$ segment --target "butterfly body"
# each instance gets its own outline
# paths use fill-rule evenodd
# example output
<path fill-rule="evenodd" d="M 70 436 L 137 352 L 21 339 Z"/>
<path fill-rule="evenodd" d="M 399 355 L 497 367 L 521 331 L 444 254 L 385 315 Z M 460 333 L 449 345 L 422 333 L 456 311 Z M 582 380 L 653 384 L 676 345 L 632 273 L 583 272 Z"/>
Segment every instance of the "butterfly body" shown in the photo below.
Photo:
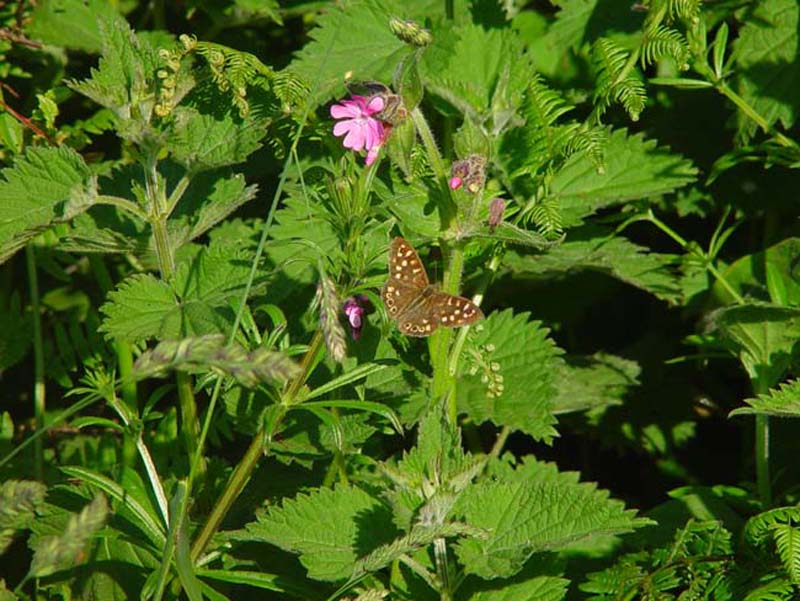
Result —
<path fill-rule="evenodd" d="M 430 284 L 426 271 L 413 247 L 401 237 L 396 237 L 391 243 L 389 259 L 389 277 L 381 292 L 381 296 L 390 318 L 396 321 L 401 332 L 410 336 L 429 336 L 439 327 L 455 327 L 472 324 L 483 317 L 480 308 L 468 299 L 439 291 L 435 286 Z"/>

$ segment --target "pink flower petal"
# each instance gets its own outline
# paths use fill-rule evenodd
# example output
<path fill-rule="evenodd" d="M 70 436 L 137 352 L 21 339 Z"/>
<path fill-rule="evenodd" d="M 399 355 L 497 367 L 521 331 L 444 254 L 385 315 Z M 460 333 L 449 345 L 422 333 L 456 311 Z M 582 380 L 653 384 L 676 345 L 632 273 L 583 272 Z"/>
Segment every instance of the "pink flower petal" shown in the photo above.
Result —
<path fill-rule="evenodd" d="M 385 106 L 385 100 L 380 96 L 374 96 L 366 105 L 365 110 L 366 114 L 370 116 L 383 110 Z"/>
<path fill-rule="evenodd" d="M 449 187 L 454 190 L 458 189 L 462 185 L 463 181 L 462 178 L 458 177 L 452 177 L 449 181 Z"/>
<path fill-rule="evenodd" d="M 384 128 L 380 121 L 369 119 L 365 129 L 365 148 L 369 150 L 382 144 L 384 140 Z"/>
<path fill-rule="evenodd" d="M 343 142 L 344 147 L 357 151 L 361 151 L 365 145 L 365 135 L 363 129 L 357 126 L 350 129 Z"/>
<path fill-rule="evenodd" d="M 336 104 L 331 106 L 330 111 L 331 116 L 335 119 L 356 118 L 360 116 L 361 112 L 357 106 L 353 106 L 351 102 L 349 107 L 346 101 L 341 104 Z"/>
<path fill-rule="evenodd" d="M 333 130 L 334 136 L 339 137 L 345 135 L 349 130 L 355 126 L 355 122 L 352 120 L 343 121 L 337 122 L 334 126 Z"/>

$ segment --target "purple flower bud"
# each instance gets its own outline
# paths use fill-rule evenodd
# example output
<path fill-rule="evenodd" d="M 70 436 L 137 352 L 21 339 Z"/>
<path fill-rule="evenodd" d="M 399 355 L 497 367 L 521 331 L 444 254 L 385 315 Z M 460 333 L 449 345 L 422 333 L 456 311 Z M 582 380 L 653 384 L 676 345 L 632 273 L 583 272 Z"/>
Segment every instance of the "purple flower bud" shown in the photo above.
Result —
<path fill-rule="evenodd" d="M 495 228 L 502 222 L 503 214 L 505 207 L 505 200 L 501 198 L 494 198 L 491 202 L 489 208 L 489 216 L 488 223 L 491 232 L 494 232 Z"/>
<path fill-rule="evenodd" d="M 343 306 L 343 310 L 347 318 L 351 328 L 351 336 L 354 341 L 360 339 L 361 332 L 364 322 L 364 315 L 373 308 L 369 300 L 365 295 L 360 294 L 349 298 L 345 302 Z"/>

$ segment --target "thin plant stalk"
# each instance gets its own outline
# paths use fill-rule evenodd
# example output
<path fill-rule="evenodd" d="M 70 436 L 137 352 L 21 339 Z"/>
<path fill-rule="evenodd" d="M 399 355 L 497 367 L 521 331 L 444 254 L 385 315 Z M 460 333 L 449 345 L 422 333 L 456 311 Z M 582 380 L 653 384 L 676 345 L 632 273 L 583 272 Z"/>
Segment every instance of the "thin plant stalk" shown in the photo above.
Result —
<path fill-rule="evenodd" d="M 35 253 L 33 246 L 29 244 L 25 248 L 29 291 L 32 308 L 33 325 L 34 369 L 34 387 L 33 396 L 35 423 L 36 431 L 41 430 L 45 425 L 46 399 L 46 393 L 44 377 L 44 359 L 38 278 L 36 266 Z M 34 475 L 39 481 L 43 480 L 43 439 L 39 435 L 34 442 Z"/>

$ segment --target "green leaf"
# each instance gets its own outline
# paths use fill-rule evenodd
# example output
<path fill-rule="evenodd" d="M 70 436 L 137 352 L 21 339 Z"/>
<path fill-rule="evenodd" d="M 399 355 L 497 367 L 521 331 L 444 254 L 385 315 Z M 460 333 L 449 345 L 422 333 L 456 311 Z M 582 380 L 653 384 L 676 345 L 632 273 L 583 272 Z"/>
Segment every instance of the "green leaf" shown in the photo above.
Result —
<path fill-rule="evenodd" d="M 171 152 L 174 159 L 188 170 L 194 172 L 211 169 L 243 162 L 249 155 L 260 147 L 259 140 L 265 135 L 268 120 L 254 116 L 253 112 L 243 119 L 229 110 L 220 115 L 202 113 L 191 107 L 178 107 L 172 112 L 173 118 L 167 133 L 167 147 Z"/>
<path fill-rule="evenodd" d="M 751 379 L 765 386 L 774 386 L 783 376 L 788 367 L 796 360 L 800 338 L 800 308 L 779 307 L 768 305 L 747 304 L 729 307 L 718 310 L 709 317 L 709 321 L 720 331 L 724 339 L 731 344 Z"/>
<path fill-rule="evenodd" d="M 358 559 L 381 544 L 392 540 L 396 532 L 391 523 L 391 517 L 386 507 L 379 501 L 358 487 L 340 485 L 333 489 L 319 489 L 310 494 L 302 494 L 292 499 L 285 500 L 281 507 L 272 507 L 257 516 L 257 521 L 246 525 L 247 540 L 267 542 L 289 551 L 300 554 L 300 561 L 308 570 L 309 578 L 326 581 L 338 581 L 346 579 L 351 573 Z"/>
<path fill-rule="evenodd" d="M 540 483 L 518 482 L 513 483 L 483 482 L 465 490 L 453 510 L 454 515 L 463 519 L 470 525 L 490 531 L 488 540 L 461 540 L 455 547 L 456 553 L 466 572 L 487 579 L 512 576 L 518 572 L 533 553 L 563 549 L 579 540 L 594 536 L 623 533 L 652 522 L 643 518 L 636 518 L 633 511 L 625 510 L 622 502 L 609 499 L 608 491 L 598 491 L 593 484 Z"/>
<path fill-rule="evenodd" d="M 143 532 L 156 548 L 162 548 L 166 540 L 165 533 L 160 521 L 142 485 L 138 475 L 126 474 L 125 486 L 89 469 L 78 466 L 64 466 L 59 469 L 69 476 L 82 480 L 104 492 L 120 504 L 119 511 L 124 518 Z"/>
<path fill-rule="evenodd" d="M 629 389 L 639 384 L 638 377 L 641 370 L 637 362 L 601 352 L 586 357 L 567 356 L 558 379 L 559 383 L 558 392 L 552 402 L 554 414 L 591 410 L 622 404 L 624 396 Z"/>
<path fill-rule="evenodd" d="M 16 292 L 11 295 L 8 306 L 4 306 L 5 303 L 0 303 L 0 331 L 4 332 L 0 340 L 0 371 L 7 369 L 24 358 L 27 353 L 33 339 L 32 320 L 30 314 L 23 312 L 19 296 Z"/>
<path fill-rule="evenodd" d="M 464 599 L 471 601 L 561 601 L 566 594 L 570 581 L 560 576 L 563 570 L 561 563 L 558 559 L 541 556 L 534 561 L 529 561 L 520 573 L 516 574 L 512 579 L 495 579 L 488 582 L 475 577 L 468 577 L 459 589 Z"/>
<path fill-rule="evenodd" d="M 592 43 L 601 35 L 605 35 L 612 32 L 634 32 L 641 28 L 642 16 L 631 10 L 618 10 L 616 6 L 604 0 L 556 0 L 555 4 L 561 7 L 551 28 L 549 34 L 558 40 L 559 45 L 578 48 L 587 43 Z"/>
<path fill-rule="evenodd" d="M 527 275 L 537 277 L 559 278 L 571 273 L 587 270 L 603 273 L 646 291 L 671 303 L 677 303 L 682 296 L 676 271 L 677 255 L 647 252 L 646 248 L 639 246 L 622 237 L 607 238 L 601 230 L 589 229 L 578 232 L 575 237 L 539 255 L 526 255 L 508 254 L 505 260 L 508 269 L 519 277 Z"/>
<path fill-rule="evenodd" d="M 318 27 L 310 31 L 311 41 L 300 50 L 289 68 L 316 86 L 316 96 L 310 102 L 321 103 L 336 95 L 344 95 L 344 74 L 352 74 L 352 80 L 371 80 L 390 83 L 396 65 L 408 51 L 407 46 L 393 35 L 388 27 L 389 19 L 397 14 L 408 15 L 402 3 L 368 0 L 335 7 L 316 19 Z"/>
<path fill-rule="evenodd" d="M 3 200 L 0 204 L 0 264 L 21 248 L 32 238 L 56 223 L 67 221 L 89 208 L 96 195 L 96 183 L 82 157 L 65 145 L 57 148 L 43 147 L 33 147 L 16 160 L 13 167 L 3 169 L 0 184 L 0 196 Z"/>
<path fill-rule="evenodd" d="M 173 280 L 168 284 L 148 274 L 139 274 L 129 277 L 108 295 L 108 300 L 100 309 L 106 316 L 100 330 L 114 338 L 136 343 L 154 337 L 170 339 L 228 332 L 233 322 L 233 313 L 230 303 L 239 298 L 250 274 L 250 265 L 245 253 L 231 255 L 230 249 L 203 250 L 190 262 L 185 262 L 179 266 Z"/>
<path fill-rule="evenodd" d="M 800 238 L 792 237 L 784 240 L 764 250 L 741 257 L 722 271 L 725 281 L 742 296 L 751 298 L 755 300 L 768 302 L 772 300 L 769 291 L 769 277 L 779 278 L 780 283 L 774 285 L 783 289 L 785 296 L 785 303 L 794 306 L 800 305 L 800 282 L 797 271 L 800 260 Z M 718 280 L 712 288 L 712 293 L 722 303 L 731 303 L 735 300 Z"/>
<path fill-rule="evenodd" d="M 730 412 L 729 416 L 753 414 L 768 415 L 779 417 L 800 417 L 800 379 L 779 384 L 779 389 L 773 389 L 765 394 L 759 394 L 757 398 L 748 398 L 744 400 L 749 406 L 738 408 Z"/>
<path fill-rule="evenodd" d="M 31 16 L 31 22 L 26 27 L 27 36 L 50 45 L 96 53 L 102 49 L 102 39 L 97 19 L 109 20 L 119 16 L 116 4 L 105 0 L 43 0 L 37 2 Z"/>
<path fill-rule="evenodd" d="M 561 363 L 559 356 L 561 352 L 548 337 L 548 330 L 542 327 L 540 322 L 529 320 L 529 313 L 515 314 L 510 310 L 492 313 L 479 327 L 473 328 L 474 334 L 462 354 L 457 391 L 459 410 L 467 414 L 477 423 L 488 421 L 525 432 L 538 439 L 551 440 L 556 434 L 553 425 L 556 421 L 552 414 L 552 400 L 556 393 L 555 378 Z"/>
<path fill-rule="evenodd" d="M 244 570 L 231 570 L 196 568 L 197 577 L 235 584 L 241 584 L 261 589 L 287 593 L 299 598 L 310 598 L 316 593 L 311 588 L 305 587 L 300 583 L 290 581 L 283 575 Z"/>
<path fill-rule="evenodd" d="M 734 45 L 741 97 L 771 126 L 779 121 L 784 128 L 789 129 L 795 124 L 800 109 L 800 99 L 797 92 L 800 85 L 800 60 L 798 56 L 798 23 L 800 19 L 800 7 L 795 0 L 764 0 L 754 5 Z M 739 114 L 739 133 L 747 139 L 756 132 L 757 125 L 745 115 Z"/>
<path fill-rule="evenodd" d="M 152 337 L 163 337 L 165 317 L 178 309 L 178 299 L 168 284 L 149 274 L 136 274 L 123 280 L 115 290 L 109 293 L 107 302 L 100 309 L 106 316 L 100 330 L 117 339 L 132 342 L 142 342 Z"/>
<path fill-rule="evenodd" d="M 523 52 L 525 47 L 516 33 L 510 29 L 485 29 L 479 25 L 469 24 L 455 29 L 452 33 L 457 39 L 447 54 L 447 62 L 443 65 L 437 62 L 422 71 L 429 89 L 452 104 L 464 114 L 484 123 L 494 133 L 501 131 L 508 123 L 520 105 L 530 77 L 531 66 Z"/>
<path fill-rule="evenodd" d="M 603 174 L 598 173 L 597 168 L 591 157 L 585 153 L 575 154 L 556 172 L 550 184 L 549 194 L 556 199 L 561 209 L 565 228 L 577 225 L 586 217 L 603 208 L 624 203 L 631 200 L 646 199 L 676 190 L 696 180 L 697 169 L 685 158 L 657 145 L 656 141 L 646 139 L 640 134 L 628 136 L 626 130 L 611 130 L 605 150 L 605 169 Z"/>
<path fill-rule="evenodd" d="M 78 82 L 69 82 L 70 87 L 102 106 L 111 109 L 122 122 L 148 120 L 153 108 L 154 80 L 158 62 L 155 48 L 143 38 L 137 38 L 127 22 L 121 16 L 112 19 L 99 21 L 100 32 L 103 50 L 98 67 L 91 69 L 91 78 Z M 117 132 L 124 137 L 141 136 L 141 126 L 124 126 Z"/>

